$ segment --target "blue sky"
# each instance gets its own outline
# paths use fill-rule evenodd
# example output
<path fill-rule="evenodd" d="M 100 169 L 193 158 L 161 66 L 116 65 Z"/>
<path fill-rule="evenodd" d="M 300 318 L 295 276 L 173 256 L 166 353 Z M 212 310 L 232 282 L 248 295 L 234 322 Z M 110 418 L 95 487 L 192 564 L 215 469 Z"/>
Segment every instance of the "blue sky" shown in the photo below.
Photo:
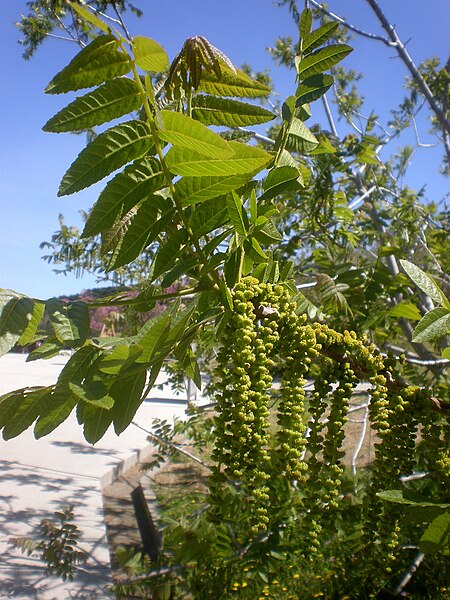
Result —
<path fill-rule="evenodd" d="M 51 267 L 41 260 L 40 242 L 49 239 L 58 226 L 58 214 L 63 212 L 67 224 L 80 224 L 79 209 L 89 210 L 103 184 L 73 196 L 60 198 L 56 196 L 61 177 L 85 144 L 85 136 L 46 134 L 41 129 L 43 124 L 73 97 L 47 96 L 42 92 L 54 74 L 66 65 L 77 51 L 77 45 L 48 39 L 31 61 L 23 61 L 18 43 L 19 33 L 14 25 L 21 13 L 27 12 L 25 0 L 3 2 L 0 26 L 2 50 L 1 75 L 3 90 L 0 100 L 2 119 L 0 182 L 0 286 L 41 298 L 77 292 L 95 285 L 95 280 L 89 276 L 79 280 L 72 276 L 54 275 Z M 293 74 L 286 69 L 276 68 L 266 50 L 279 36 L 290 35 L 295 39 L 296 31 L 286 8 L 277 8 L 271 0 L 170 0 L 135 0 L 135 4 L 144 10 L 144 17 L 138 20 L 128 14 L 127 23 L 133 35 L 142 34 L 155 39 L 163 45 L 172 59 L 186 38 L 195 34 L 203 35 L 228 55 L 235 64 L 249 63 L 256 70 L 269 69 L 277 91 L 282 99 L 294 91 Z M 398 0 L 391 2 L 380 0 L 380 4 L 404 41 L 409 40 L 408 49 L 416 63 L 436 54 L 445 63 L 449 52 L 448 27 L 450 20 L 450 2 L 441 0 Z M 346 65 L 364 73 L 363 91 L 366 98 L 365 113 L 374 108 L 385 123 L 390 108 L 402 99 L 402 86 L 407 71 L 393 51 L 382 44 L 357 37 L 354 42 L 355 51 L 346 60 Z M 427 198 L 439 202 L 448 191 L 448 181 L 439 175 L 440 150 L 422 149 L 416 154 L 406 182 L 416 189 L 427 184 Z M 328 0 L 329 8 L 358 26 L 374 33 L 381 33 L 380 26 L 364 0 Z M 426 126 L 421 131 L 421 142 L 430 142 Z M 345 125 L 338 123 L 339 134 L 345 135 Z M 319 122 L 321 113 L 312 114 Z"/>

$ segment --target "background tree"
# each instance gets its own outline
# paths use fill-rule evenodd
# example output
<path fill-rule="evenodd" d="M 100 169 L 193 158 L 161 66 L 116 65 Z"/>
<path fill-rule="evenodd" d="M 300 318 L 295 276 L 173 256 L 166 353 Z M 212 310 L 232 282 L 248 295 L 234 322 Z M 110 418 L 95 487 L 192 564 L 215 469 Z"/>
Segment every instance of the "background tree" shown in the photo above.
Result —
<path fill-rule="evenodd" d="M 37 437 L 55 429 L 75 408 L 87 439 L 95 443 L 112 423 L 118 434 L 128 425 L 169 355 L 180 370 L 200 385 L 197 343 L 207 333 L 214 340 L 212 386 L 216 403 L 207 505 L 171 530 L 165 562 L 181 562 L 183 574 L 173 592 L 204 598 L 239 594 L 243 599 L 266 593 L 267 583 L 295 568 L 307 572 L 311 588 L 324 557 L 336 560 L 349 535 L 356 540 L 329 575 L 329 598 L 352 592 L 356 598 L 391 586 L 411 559 L 402 546 L 418 539 L 427 552 L 447 552 L 449 458 L 447 406 L 443 370 L 448 361 L 435 355 L 434 340 L 444 341 L 448 328 L 448 299 L 424 272 L 404 265 L 421 291 L 415 296 L 409 279 L 400 273 L 397 255 L 415 260 L 446 282 L 424 233 L 434 222 L 415 194 L 396 185 L 405 158 L 383 165 L 378 157 L 382 139 L 373 132 L 378 125 L 373 115 L 341 142 L 329 117 L 329 130 L 307 126 L 311 103 L 325 97 L 336 81 L 328 72 L 352 51 L 333 22 L 321 21 L 313 30 L 313 12 L 289 6 L 299 25 L 300 43 L 294 50 L 278 42 L 273 54 L 295 66 L 297 90 L 275 111 L 242 98 L 259 99 L 271 94 L 264 80 L 250 78 L 202 36 L 188 39 L 171 63 L 161 46 L 147 37 L 131 37 L 118 14 L 112 19 L 70 2 L 70 9 L 101 32 L 48 84 L 47 93 L 65 93 L 93 87 L 49 119 L 43 129 L 53 132 L 88 130 L 122 117 L 127 119 L 92 138 L 63 177 L 58 195 L 71 195 L 121 169 L 106 185 L 86 219 L 82 239 L 101 237 L 100 256 L 108 273 L 129 266 L 143 255 L 152 260 L 138 294 L 117 294 L 94 304 L 149 311 L 162 299 L 168 308 L 131 336 L 102 341 L 89 339 L 88 303 L 27 298 L 15 292 L 2 291 L 1 350 L 39 338 L 38 326 L 45 311 L 54 329 L 31 359 L 54 354 L 64 347 L 76 350 L 53 387 L 18 390 L 0 399 L 0 422 L 5 440 L 33 425 Z M 379 438 L 370 481 L 356 519 L 346 522 L 345 470 L 342 465 L 343 426 L 356 383 L 368 382 L 370 421 Z M 350 123 L 362 104 L 355 91 L 342 102 L 342 91 L 356 75 L 336 71 L 337 104 Z M 259 143 L 242 143 L 242 129 L 277 120 L 268 137 L 250 133 Z M 420 463 L 429 474 L 421 488 L 402 483 Z M 410 505 L 421 513 L 404 522 L 398 503 Z M 433 523 L 424 523 L 422 507 L 432 505 Z M 384 351 L 408 352 L 404 364 Z M 247 575 L 236 584 L 236 573 L 245 566 Z M 272 390 L 273 378 L 281 377 L 281 390 Z M 411 320 L 420 320 L 413 343 Z M 297 591 L 295 581 L 278 599 Z M 312 392 L 305 393 L 306 380 L 315 380 Z M 438 570 L 443 564 L 439 557 L 430 563 Z M 150 580 L 156 573 L 145 573 L 138 581 Z M 210 125 L 225 127 L 219 134 Z"/>

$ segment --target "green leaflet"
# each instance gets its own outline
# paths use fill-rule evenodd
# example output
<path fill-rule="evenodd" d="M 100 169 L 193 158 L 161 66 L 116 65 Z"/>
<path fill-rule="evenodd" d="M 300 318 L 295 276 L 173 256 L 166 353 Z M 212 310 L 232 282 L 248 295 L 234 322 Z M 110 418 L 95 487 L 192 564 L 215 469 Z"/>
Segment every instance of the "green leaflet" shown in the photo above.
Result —
<path fill-rule="evenodd" d="M 55 338 L 47 338 L 40 346 L 35 349 L 31 351 L 26 360 L 26 362 L 31 362 L 35 360 L 48 359 L 59 354 L 62 348 L 62 344 Z"/>
<path fill-rule="evenodd" d="M 392 308 L 388 311 L 389 316 L 398 317 L 403 317 L 411 320 L 415 320 L 419 321 L 422 317 L 421 313 L 417 306 L 408 300 L 404 300 Z"/>
<path fill-rule="evenodd" d="M 132 120 L 111 128 L 98 136 L 81 152 L 64 176 L 60 185 L 58 196 L 69 195 L 81 190 L 97 182 L 124 165 L 133 160 L 141 157 L 148 152 L 152 145 L 152 138 L 148 123 L 136 120 Z"/>
<path fill-rule="evenodd" d="M 110 396 L 104 382 L 98 380 L 92 381 L 84 382 L 82 386 L 71 382 L 68 383 L 70 390 L 78 399 L 78 400 L 94 406 L 98 408 L 103 408 L 109 410 L 114 404 L 114 399 Z"/>
<path fill-rule="evenodd" d="M 283 239 L 281 234 L 271 220 L 267 220 L 264 224 L 258 227 L 253 234 L 256 239 L 259 242 L 263 244 L 271 245 L 275 243 L 279 243 Z"/>
<path fill-rule="evenodd" d="M 83 429 L 83 433 L 86 440 L 91 443 L 94 444 L 102 438 L 111 424 L 112 422 L 112 417 L 111 410 L 97 407 L 87 403 L 82 405 L 82 421 L 84 424 Z"/>
<path fill-rule="evenodd" d="M 415 328 L 413 332 L 412 342 L 421 343 L 428 341 L 432 341 L 444 336 L 450 331 L 450 314 L 449 310 L 443 307 L 438 307 L 428 311 Z"/>
<path fill-rule="evenodd" d="M 259 200 L 267 200 L 273 198 L 284 191 L 291 188 L 297 184 L 300 173 L 296 167 L 286 165 L 286 166 L 277 167 L 271 170 L 263 182 L 263 187 L 264 193 L 260 196 Z"/>
<path fill-rule="evenodd" d="M 438 503 L 430 501 L 424 498 L 418 498 L 410 492 L 411 497 L 408 496 L 408 491 L 396 489 L 392 489 L 376 493 L 376 495 L 384 501 L 413 506 L 416 507 L 444 508 L 450 508 L 450 504 L 446 503 Z"/>
<path fill-rule="evenodd" d="M 164 72 L 169 66 L 169 59 L 164 49 L 154 40 L 143 36 L 137 36 L 133 38 L 132 43 L 136 64 L 145 71 L 158 72 Z"/>
<path fill-rule="evenodd" d="M 55 133 L 84 130 L 107 122 L 137 110 L 142 106 L 142 95 L 139 87 L 134 80 L 127 78 L 117 78 L 104 84 L 92 92 L 78 98 L 60 111 L 44 125 L 43 131 Z"/>
<path fill-rule="evenodd" d="M 142 354 L 136 359 L 137 363 L 149 364 L 154 356 L 156 354 L 161 341 L 167 338 L 167 334 L 170 328 L 171 315 L 168 310 L 163 313 L 155 317 L 148 320 L 135 337 L 136 342 L 143 350 Z"/>
<path fill-rule="evenodd" d="M 38 327 L 41 321 L 45 311 L 45 303 L 38 301 L 34 301 L 34 304 L 29 322 L 27 327 L 20 337 L 17 342 L 19 346 L 25 346 L 30 343 L 31 343 L 35 336 Z"/>
<path fill-rule="evenodd" d="M 146 247 L 150 245 L 172 220 L 174 210 L 172 204 L 168 201 L 159 196 L 151 196 L 140 206 L 135 217 L 130 224 L 123 238 L 119 249 L 112 258 L 108 267 L 108 270 L 116 269 L 134 260 Z"/>
<path fill-rule="evenodd" d="M 130 424 L 134 416 L 142 401 L 141 397 L 145 386 L 147 374 L 145 369 L 129 377 L 123 377 L 117 378 L 111 386 L 110 393 L 114 400 L 114 405 L 111 411 L 115 431 L 117 435 L 123 432 Z"/>
<path fill-rule="evenodd" d="M 403 317 L 412 321 L 418 321 L 422 318 L 422 314 L 415 304 L 414 304 L 408 300 L 404 300 L 391 308 L 387 314 L 391 317 Z"/>
<path fill-rule="evenodd" d="M 337 32 L 339 25 L 337 22 L 329 22 L 324 24 L 318 28 L 307 35 L 303 36 L 301 47 L 303 55 L 310 54 L 314 50 L 326 42 Z"/>
<path fill-rule="evenodd" d="M 267 258 L 268 258 L 261 246 L 255 237 L 251 237 L 251 238 L 244 241 L 244 246 L 246 257 L 250 258 L 253 262 L 257 264 L 262 262 L 266 262 Z M 251 270 L 252 266 L 251 264 L 250 268 Z"/>
<path fill-rule="evenodd" d="M 18 398 L 28 390 L 29 391 L 36 389 L 43 389 L 41 388 L 25 388 L 21 390 L 16 390 L 5 394 L 0 397 L 0 429 L 2 429 L 10 420 L 14 415 L 17 409 L 18 403 Z"/>
<path fill-rule="evenodd" d="M 318 146 L 319 142 L 312 132 L 308 129 L 300 119 L 293 117 L 290 126 L 287 146 L 300 153 L 307 153 L 309 152 Z"/>
<path fill-rule="evenodd" d="M 82 345 L 86 339 L 89 333 L 89 318 L 88 307 L 85 302 L 79 301 L 65 303 L 60 300 L 54 298 L 47 301 L 46 308 L 56 337 L 60 342 L 73 347 L 74 346 Z"/>
<path fill-rule="evenodd" d="M 235 284 L 240 278 L 242 273 L 243 252 L 241 246 L 231 253 L 225 263 L 224 268 L 224 277 L 227 285 L 231 290 Z"/>
<path fill-rule="evenodd" d="M 312 25 L 312 12 L 309 8 L 305 8 L 302 12 L 300 18 L 299 28 L 300 36 L 303 40 L 310 34 Z"/>
<path fill-rule="evenodd" d="M 26 340 L 35 324 L 37 328 L 38 322 L 35 321 L 38 318 L 40 309 L 38 309 L 38 313 L 35 312 L 35 302 L 30 298 L 25 297 L 11 290 L 0 289 L 0 356 L 6 354 L 23 335 Z M 35 328 L 31 336 L 34 336 Z"/>
<path fill-rule="evenodd" d="M 236 175 L 229 175 L 224 177 L 216 176 L 191 177 L 187 176 L 180 179 L 175 185 L 176 196 L 181 202 L 183 206 L 187 206 L 200 203 L 211 198 L 215 198 L 223 195 L 230 191 L 237 189 L 246 183 L 252 177 L 253 173 Z"/>
<path fill-rule="evenodd" d="M 272 254 L 268 252 L 268 258 L 267 262 L 263 262 L 256 266 L 253 271 L 252 275 L 261 281 L 261 282 L 265 283 L 269 281 L 274 282 L 278 281 L 279 275 L 279 271 L 278 262 L 274 262 Z"/>
<path fill-rule="evenodd" d="M 295 62 L 297 73 L 301 81 L 313 75 L 322 73 L 341 61 L 353 50 L 350 46 L 343 44 L 333 44 L 314 52 L 303 59 L 296 57 Z"/>
<path fill-rule="evenodd" d="M 69 6 L 70 4 L 71 9 L 78 13 L 82 18 L 86 20 L 97 28 L 107 33 L 111 30 L 108 25 L 89 10 L 83 6 L 80 5 L 73 1 L 69 1 Z"/>
<path fill-rule="evenodd" d="M 49 394 L 45 399 L 45 404 L 41 409 L 41 413 L 35 424 L 34 431 L 35 438 L 38 439 L 50 433 L 68 418 L 70 414 L 75 407 L 78 401 L 77 397 L 72 393 L 68 386 L 64 385 L 57 385 Z"/>
<path fill-rule="evenodd" d="M 159 246 L 153 265 L 152 282 L 161 275 L 173 267 L 176 259 L 179 254 L 182 247 L 184 247 L 188 240 L 188 236 L 185 229 L 181 229 L 174 232 L 170 232 L 170 234 L 166 234 L 166 240 Z"/>
<path fill-rule="evenodd" d="M 201 81 L 198 90 L 214 95 L 247 98 L 253 98 L 270 95 L 271 91 L 270 88 L 259 82 L 248 77 L 244 72 L 237 69 L 234 71 L 221 62 L 220 68 L 222 76 L 218 77 L 214 72 L 203 70 Z"/>
<path fill-rule="evenodd" d="M 247 216 L 245 213 L 242 203 L 238 195 L 234 192 L 227 195 L 226 198 L 226 204 L 228 212 L 229 217 L 232 222 L 237 233 L 244 236 L 247 234 L 247 225 L 246 227 Z"/>
<path fill-rule="evenodd" d="M 112 253 L 112 257 L 119 251 L 123 238 L 131 225 L 137 213 L 137 208 L 133 207 L 127 214 L 118 221 L 109 229 L 103 231 L 101 235 L 101 255 L 104 256 Z"/>
<path fill-rule="evenodd" d="M 94 364 L 101 355 L 101 351 L 90 344 L 87 344 L 76 351 L 69 359 L 59 375 L 57 382 L 58 386 L 71 382 L 76 383 L 81 383 L 85 378 Z"/>
<path fill-rule="evenodd" d="M 142 199 L 163 187 L 165 182 L 161 165 L 156 158 L 147 156 L 142 159 L 136 161 L 110 180 L 101 193 L 91 212 L 83 230 L 82 237 L 92 236 L 112 226 L 116 220 L 122 217 Z"/>
<path fill-rule="evenodd" d="M 231 228 L 230 228 L 221 233 L 214 236 L 203 248 L 204 254 L 207 256 L 211 255 L 228 236 L 233 233 Z M 209 265 L 207 262 L 206 269 Z M 227 219 L 228 217 L 228 210 L 227 212 Z M 222 254 L 221 252 L 217 254 Z M 212 259 L 213 261 L 216 259 Z"/>
<path fill-rule="evenodd" d="M 18 436 L 36 420 L 40 413 L 45 403 L 45 398 L 50 392 L 49 388 L 36 387 L 34 388 L 26 388 L 14 391 L 10 394 L 3 397 L 0 407 L 5 409 L 8 416 L 8 420 L 1 419 L 3 426 L 3 439 L 7 440 Z"/>
<path fill-rule="evenodd" d="M 112 35 L 104 35 L 95 38 L 91 43 L 80 51 L 68 65 L 53 78 L 44 91 L 50 94 L 58 94 L 95 86 L 104 82 L 126 74 L 131 70 L 131 64 L 127 56 L 118 50 L 118 42 Z"/>
<path fill-rule="evenodd" d="M 166 288 L 168 287 L 183 275 L 187 274 L 199 264 L 199 258 L 188 255 L 188 258 L 178 257 L 175 265 L 164 277 L 161 282 L 161 288 Z"/>
<path fill-rule="evenodd" d="M 159 137 L 175 146 L 189 149 L 212 158 L 222 159 L 233 157 L 233 150 L 225 140 L 201 123 L 187 116 L 177 112 L 162 110 L 160 114 L 163 126 L 159 130 Z"/>
<path fill-rule="evenodd" d="M 429 553 L 437 553 L 445 555 L 450 555 L 450 511 L 447 511 L 436 517 L 424 532 L 420 540 L 420 547 L 423 552 Z"/>
<path fill-rule="evenodd" d="M 112 375 L 116 375 L 122 371 L 125 371 L 127 367 L 131 365 L 142 353 L 142 349 L 139 345 L 135 344 L 130 345 L 126 343 L 120 343 L 112 351 L 104 355 L 100 361 L 98 367 L 100 372 Z"/>
<path fill-rule="evenodd" d="M 412 263 L 404 259 L 400 259 L 400 263 L 405 271 L 415 284 L 436 303 L 440 305 L 445 306 L 450 309 L 450 304 L 446 297 L 434 280 L 421 269 Z"/>
<path fill-rule="evenodd" d="M 189 223 L 196 237 L 199 238 L 224 225 L 228 220 L 228 214 L 226 202 L 226 198 L 222 196 L 223 197 L 213 198 L 206 201 L 194 209 L 189 220 Z"/>
<path fill-rule="evenodd" d="M 296 106 L 298 107 L 312 102 L 323 96 L 332 85 L 334 80 L 332 76 L 327 74 L 318 74 L 307 78 L 298 85 L 295 96 L 296 96 Z"/>
<path fill-rule="evenodd" d="M 245 145 L 238 142 L 229 141 L 229 146 L 233 148 L 234 154 L 231 158 L 217 159 L 209 159 L 202 155 L 188 150 L 184 148 L 171 148 L 166 157 L 168 165 L 171 171 L 178 175 L 193 176 L 224 176 L 248 173 L 253 173 L 260 170 L 266 166 L 272 159 L 271 155 L 261 149 Z"/>
<path fill-rule="evenodd" d="M 213 125 L 233 127 L 238 127 L 264 123 L 274 119 L 275 115 L 270 111 L 262 107 L 229 99 L 219 98 L 213 96 L 203 95 L 199 95 L 194 98 L 192 104 L 193 109 L 192 112 L 194 118 L 207 125 Z"/>

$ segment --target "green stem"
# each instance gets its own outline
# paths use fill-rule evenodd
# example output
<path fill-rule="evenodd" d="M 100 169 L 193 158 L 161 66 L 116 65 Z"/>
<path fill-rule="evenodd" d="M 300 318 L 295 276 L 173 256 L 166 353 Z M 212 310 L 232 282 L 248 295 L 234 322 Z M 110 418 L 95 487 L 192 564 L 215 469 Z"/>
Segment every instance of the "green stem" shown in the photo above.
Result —
<path fill-rule="evenodd" d="M 119 45 L 122 51 L 127 56 L 130 63 L 135 80 L 141 90 L 144 108 L 150 128 L 155 147 L 156 152 L 160 161 L 165 179 L 173 199 L 178 217 L 178 221 L 182 224 L 188 236 L 191 243 L 195 250 L 188 246 L 188 251 L 197 258 L 202 265 L 206 264 L 207 258 L 203 251 L 197 238 L 191 228 L 186 218 L 180 201 L 176 198 L 175 188 L 170 171 L 165 160 L 158 133 L 158 129 L 155 123 L 155 115 L 158 111 L 153 91 L 153 87 L 151 83 L 146 91 L 143 85 L 135 64 L 133 60 L 125 49 L 122 40 L 118 39 Z M 209 275 L 212 284 L 217 284 L 220 280 L 219 274 L 215 271 Z M 149 101 L 150 96 L 151 105 Z"/>

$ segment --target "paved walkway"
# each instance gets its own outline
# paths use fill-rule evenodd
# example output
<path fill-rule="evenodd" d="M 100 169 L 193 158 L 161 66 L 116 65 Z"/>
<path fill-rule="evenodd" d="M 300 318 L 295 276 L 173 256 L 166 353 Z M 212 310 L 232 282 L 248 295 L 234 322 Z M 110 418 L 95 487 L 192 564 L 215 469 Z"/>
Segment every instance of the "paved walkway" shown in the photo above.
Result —
<path fill-rule="evenodd" d="M 100 481 L 108 478 L 108 474 L 125 460 L 137 455 L 148 444 L 145 432 L 132 425 L 119 437 L 111 430 L 94 447 L 86 442 L 74 415 L 51 434 L 39 440 L 34 439 L 32 429 L 9 441 L 0 440 L 0 600 L 10 599 L 63 600 L 73 598 L 80 600 L 110 598 L 104 589 L 111 583 L 108 548 L 105 537 Z M 54 511 L 67 504 L 73 504 L 76 515 L 76 523 L 82 532 L 81 546 L 88 554 L 88 561 L 73 582 L 62 582 L 57 578 L 45 576 L 45 567 L 37 560 L 22 554 L 9 545 L 9 538 L 29 535 L 42 518 L 51 518 Z M 22 387 L 54 383 L 68 356 L 59 356 L 49 360 L 26 363 L 24 355 L 10 354 L 0 358 L 0 395 Z M 170 419 L 183 416 L 186 405 L 185 398 L 174 394 L 170 389 L 165 388 L 146 399 L 134 419 L 142 427 L 150 430 L 152 418 Z M 157 383 L 164 383 L 160 377 Z"/>

